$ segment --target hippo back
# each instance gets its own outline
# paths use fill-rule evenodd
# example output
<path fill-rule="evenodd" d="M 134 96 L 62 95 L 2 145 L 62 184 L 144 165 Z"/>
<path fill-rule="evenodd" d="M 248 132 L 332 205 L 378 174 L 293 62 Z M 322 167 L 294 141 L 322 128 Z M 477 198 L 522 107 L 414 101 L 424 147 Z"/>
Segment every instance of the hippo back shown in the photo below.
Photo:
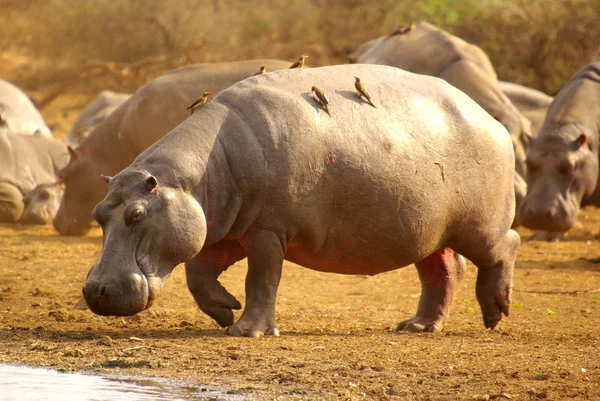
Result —
<path fill-rule="evenodd" d="M 68 154 L 66 146 L 63 142 L 52 137 L 45 137 L 41 135 L 15 135 L 0 131 L 0 182 L 11 184 L 18 188 L 23 194 L 27 194 L 40 184 L 55 182 L 57 173 L 68 162 Z"/>
<path fill-rule="evenodd" d="M 23 134 L 30 134 L 39 133 L 45 136 L 52 136 L 51 131 L 45 123 L 42 116 L 24 92 L 10 82 L 0 79 L 0 131 Z"/>
<path fill-rule="evenodd" d="M 108 90 L 104 90 L 91 102 L 82 109 L 77 119 L 67 135 L 67 139 L 71 144 L 76 145 L 80 143 L 93 129 L 103 121 L 118 107 L 131 97 L 131 94 L 119 93 Z"/>
<path fill-rule="evenodd" d="M 533 136 L 536 136 L 544 121 L 547 110 L 554 98 L 540 91 L 517 84 L 504 81 L 498 81 L 498 85 L 503 92 L 517 108 L 531 123 L 531 131 Z"/>

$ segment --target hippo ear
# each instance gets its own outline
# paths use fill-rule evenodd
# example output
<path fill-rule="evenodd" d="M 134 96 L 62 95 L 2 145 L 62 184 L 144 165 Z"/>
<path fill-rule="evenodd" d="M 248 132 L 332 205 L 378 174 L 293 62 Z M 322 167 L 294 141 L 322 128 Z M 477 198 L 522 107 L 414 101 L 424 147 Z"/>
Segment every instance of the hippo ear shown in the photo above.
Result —
<path fill-rule="evenodd" d="M 585 133 L 581 133 L 579 137 L 576 139 L 575 139 L 573 143 L 578 150 L 580 149 L 588 143 L 588 141 L 587 137 Z"/>
<path fill-rule="evenodd" d="M 70 145 L 67 147 L 71 158 L 71 160 L 75 160 L 79 159 L 80 155 L 80 153 L 71 146 Z"/>
<path fill-rule="evenodd" d="M 150 176 L 146 178 L 145 183 L 146 187 L 149 191 L 153 191 L 158 187 L 158 183 L 155 177 L 151 175 Z"/>
<path fill-rule="evenodd" d="M 491 116 L 499 122 L 503 122 L 502 121 L 500 114 L 499 114 L 495 112 L 490 114 L 492 115 Z"/>
<path fill-rule="evenodd" d="M 533 141 L 533 136 L 530 134 L 526 132 L 521 132 L 520 138 L 525 147 L 528 148 L 531 143 L 532 139 Z"/>
<path fill-rule="evenodd" d="M 108 184 L 110 184 L 110 180 L 111 181 L 113 177 L 109 176 L 101 175 L 101 176 L 105 181 Z"/>

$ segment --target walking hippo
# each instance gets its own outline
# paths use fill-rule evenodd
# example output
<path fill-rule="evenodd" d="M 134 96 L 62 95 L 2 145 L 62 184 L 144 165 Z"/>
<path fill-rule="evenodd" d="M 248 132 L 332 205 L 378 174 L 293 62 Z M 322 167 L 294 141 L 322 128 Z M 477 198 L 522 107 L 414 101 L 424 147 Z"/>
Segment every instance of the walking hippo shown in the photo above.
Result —
<path fill-rule="evenodd" d="M 314 270 L 346 274 L 373 275 L 415 263 L 421 279 L 422 293 L 416 316 L 399 323 L 401 331 L 442 331 L 465 269 L 465 256 L 479 268 L 476 289 L 486 327 L 493 328 L 509 311 L 514 260 L 520 240 L 518 234 L 510 229 L 515 205 L 513 185 L 514 157 L 511 142 L 505 128 L 463 93 L 442 80 L 378 65 L 342 65 L 308 69 L 289 69 L 252 77 L 232 86 L 137 157 L 131 165 L 112 178 L 106 177 L 109 187 L 107 196 L 94 208 L 93 215 L 104 231 L 101 257 L 89 271 L 83 293 L 90 309 L 99 315 L 133 315 L 151 306 L 174 267 L 184 261 L 188 287 L 200 308 L 236 337 L 278 333 L 275 323 L 275 300 L 284 259 Z M 246 309 L 234 324 L 232 309 L 241 309 L 240 303 L 216 280 L 225 269 L 247 256 Z M 331 117 L 309 93 L 315 84 L 327 94 Z M 354 76 L 360 77 L 377 108 L 355 95 Z"/>
<path fill-rule="evenodd" d="M 215 95 L 233 84 L 254 74 L 261 65 L 266 65 L 271 71 L 289 67 L 288 61 L 258 59 L 248 61 L 189 65 L 169 72 L 140 87 L 133 96 L 120 106 L 91 132 L 74 151 L 68 165 L 60 173 L 60 180 L 65 186 L 65 192 L 58 212 L 53 222 L 55 228 L 61 235 L 84 235 L 88 230 L 93 219 L 91 213 L 94 207 L 106 194 L 106 186 L 100 174 L 115 174 L 132 163 L 136 156 L 191 115 L 186 109 L 199 95 L 208 90 Z"/>
<path fill-rule="evenodd" d="M 67 135 L 67 141 L 76 146 L 98 125 L 105 119 L 119 106 L 132 96 L 131 94 L 119 93 L 108 90 L 104 90 L 91 102 L 82 109 L 78 117 Z"/>
<path fill-rule="evenodd" d="M 24 197 L 39 185 L 56 182 L 56 175 L 59 169 L 66 165 L 69 157 L 67 147 L 61 140 L 39 134 L 35 135 L 17 135 L 0 130 L 0 222 L 9 223 L 16 223 L 21 219 L 24 209 Z M 44 213 L 44 209 L 40 208 L 35 212 Z M 28 219 L 34 219 L 32 210 Z"/>
<path fill-rule="evenodd" d="M 593 204 L 600 207 L 599 164 L 599 154 L 598 149 L 600 122 L 600 57 L 577 72 L 560 90 L 549 107 L 545 121 L 537 137 L 533 139 L 527 154 L 528 174 L 527 178 L 528 192 L 520 213 L 520 220 L 523 225 L 532 229 L 553 233 L 551 239 L 560 239 L 561 235 L 573 227 L 581 204 Z"/>
<path fill-rule="evenodd" d="M 51 131 L 45 123 L 43 118 L 29 98 L 23 91 L 13 84 L 7 81 L 0 79 L 0 132 L 6 132 L 22 134 L 30 134 L 38 133 L 47 136 L 52 136 Z"/>
<path fill-rule="evenodd" d="M 553 99 L 552 97 L 542 92 L 525 86 L 504 81 L 498 81 L 498 84 L 503 93 L 507 96 L 514 105 L 531 123 L 531 135 L 536 136 L 545 119 L 546 113 L 549 106 Z M 527 137 L 522 139 L 527 141 Z"/>
<path fill-rule="evenodd" d="M 522 176 L 526 176 L 525 155 L 526 140 L 531 134 L 530 123 L 511 102 L 498 86 L 496 73 L 488 57 L 480 48 L 426 22 L 418 22 L 404 34 L 383 36 L 365 43 L 359 47 L 356 53 L 356 61 L 359 63 L 388 65 L 404 69 L 415 73 L 436 76 L 445 80 L 468 95 L 506 127 L 512 138 L 515 149 L 516 170 Z"/>

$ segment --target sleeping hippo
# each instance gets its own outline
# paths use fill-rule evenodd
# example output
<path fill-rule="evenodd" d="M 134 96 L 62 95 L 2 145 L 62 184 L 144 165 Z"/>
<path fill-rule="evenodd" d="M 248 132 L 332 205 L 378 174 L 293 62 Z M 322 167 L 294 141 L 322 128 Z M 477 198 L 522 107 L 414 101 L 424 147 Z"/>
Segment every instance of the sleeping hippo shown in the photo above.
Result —
<path fill-rule="evenodd" d="M 522 176 L 526 176 L 525 155 L 525 142 L 531 134 L 530 122 L 519 111 L 499 88 L 496 73 L 488 57 L 480 48 L 426 22 L 417 22 L 412 29 L 401 35 L 383 36 L 365 43 L 359 47 L 356 53 L 357 63 L 392 65 L 416 73 L 440 77 L 467 94 L 489 113 L 499 120 L 507 129 L 513 139 L 515 150 L 516 170 Z"/>
<path fill-rule="evenodd" d="M 133 315 L 150 307 L 175 266 L 185 261 L 187 284 L 201 310 L 211 316 L 233 336 L 255 336 L 279 333 L 275 323 L 275 301 L 284 259 L 317 271 L 347 274 L 373 275 L 416 263 L 423 290 L 416 315 L 398 324 L 401 331 L 441 331 L 465 270 L 465 256 L 479 268 L 476 291 L 486 327 L 493 328 L 509 310 L 515 254 L 521 239 L 510 227 L 514 213 L 514 154 L 506 129 L 466 95 L 440 79 L 409 73 L 393 67 L 357 64 L 280 71 L 252 77 L 230 87 L 139 156 L 114 178 L 106 177 L 110 191 L 92 212 L 104 231 L 102 255 L 89 272 L 83 293 L 90 310 L 101 315 Z M 232 309 L 240 309 L 240 303 L 216 280 L 230 265 L 248 256 L 245 311 L 234 324 Z M 377 108 L 355 95 L 354 77 L 359 76 Z M 316 84 L 326 93 L 331 117 L 309 93 Z"/>
<path fill-rule="evenodd" d="M 546 113 L 549 106 L 553 99 L 552 97 L 540 91 L 521 85 L 504 81 L 498 81 L 499 87 L 502 91 L 510 100 L 513 104 L 531 123 L 531 135 L 536 136 L 545 119 Z M 528 144 L 527 138 L 523 138 L 527 143 Z"/>
<path fill-rule="evenodd" d="M 98 125 L 105 119 L 119 106 L 132 96 L 131 94 L 119 93 L 108 90 L 104 90 L 91 102 L 82 109 L 78 117 L 67 135 L 67 141 L 76 146 Z"/>
<path fill-rule="evenodd" d="M 24 206 L 24 210 L 20 222 L 22 224 L 40 225 L 51 224 L 59 208 L 64 189 L 55 182 L 38 185 L 35 189 L 30 192 L 23 198 Z"/>
<path fill-rule="evenodd" d="M 7 81 L 0 79 L 0 132 L 6 132 L 30 135 L 36 133 L 46 136 L 52 136 L 51 131 L 45 123 L 42 116 L 25 93 L 15 85 Z"/>
<path fill-rule="evenodd" d="M 106 195 L 106 186 L 100 174 L 115 174 L 130 164 L 137 155 L 188 117 L 190 113 L 186 109 L 202 92 L 209 91 L 215 94 L 241 80 L 253 75 L 261 65 L 266 65 L 270 71 L 289 67 L 290 63 L 286 61 L 257 59 L 248 61 L 189 65 L 162 75 L 138 89 L 134 96 L 125 102 L 112 113 L 87 136 L 73 153 L 68 165 L 60 173 L 61 182 L 65 184 L 65 192 L 57 215 L 53 222 L 55 228 L 61 235 L 83 235 L 88 231 L 92 220 L 91 212 L 94 206 Z"/>
<path fill-rule="evenodd" d="M 56 175 L 60 169 L 66 165 L 69 157 L 66 145 L 61 140 L 39 134 L 35 135 L 16 135 L 5 131 L 0 133 L 0 222 L 9 223 L 18 222 L 22 217 L 24 209 L 24 198 L 39 185 L 56 182 Z M 44 212 L 44 209 L 38 209 L 35 213 Z M 34 219 L 33 215 L 27 218 Z"/>
<path fill-rule="evenodd" d="M 520 212 L 520 220 L 523 225 L 532 229 L 554 233 L 550 239 L 560 239 L 561 235 L 573 227 L 581 204 L 593 204 L 600 207 L 599 164 L 600 96 L 600 57 L 577 72 L 561 89 L 555 97 L 548 110 L 546 119 L 537 137 L 533 140 L 527 153 L 527 164 L 530 172 L 527 177 L 528 191 Z"/>

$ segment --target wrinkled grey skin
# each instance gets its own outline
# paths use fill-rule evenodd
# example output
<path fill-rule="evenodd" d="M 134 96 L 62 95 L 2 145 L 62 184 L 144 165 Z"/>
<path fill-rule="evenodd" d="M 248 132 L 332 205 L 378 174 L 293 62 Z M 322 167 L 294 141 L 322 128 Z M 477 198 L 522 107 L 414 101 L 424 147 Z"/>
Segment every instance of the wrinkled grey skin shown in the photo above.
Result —
<path fill-rule="evenodd" d="M 0 132 L 5 132 L 30 135 L 38 133 L 44 136 L 52 136 L 51 131 L 45 123 L 42 116 L 25 93 L 15 85 L 7 81 L 0 79 Z"/>
<path fill-rule="evenodd" d="M 40 225 L 51 224 L 59 208 L 64 189 L 55 183 L 41 184 L 23 198 L 24 206 L 24 211 L 20 223 L 23 224 Z"/>
<path fill-rule="evenodd" d="M 494 327 L 509 309 L 514 259 L 520 241 L 517 233 L 509 229 L 514 216 L 514 154 L 507 131 L 471 99 L 440 79 L 408 73 L 396 68 L 372 65 L 343 65 L 309 69 L 284 70 L 246 79 L 228 89 L 136 158 L 133 164 L 109 180 L 109 193 L 92 212 L 104 231 L 102 255 L 89 272 L 83 293 L 92 312 L 103 315 L 132 315 L 150 307 L 175 265 L 186 261 L 187 284 L 199 307 L 235 336 L 255 336 L 278 333 L 275 323 L 275 300 L 284 259 L 315 270 L 340 273 L 373 275 L 415 263 L 422 282 L 422 294 L 416 316 L 400 323 L 398 329 L 413 331 L 441 331 L 465 269 L 464 255 L 479 268 L 476 289 L 486 327 Z M 232 311 L 242 305 L 218 283 L 218 276 L 231 265 L 247 256 L 246 305 L 241 318 L 234 324 Z M 379 108 L 374 108 L 355 94 L 354 76 L 359 76 Z M 323 88 L 328 97 L 331 116 L 309 95 L 313 84 Z"/>
<path fill-rule="evenodd" d="M 415 73 L 436 76 L 445 80 L 468 95 L 489 113 L 499 120 L 509 131 L 515 147 L 515 160 L 517 172 L 522 176 L 526 176 L 525 155 L 525 142 L 531 134 L 530 123 L 511 102 L 498 86 L 496 73 L 488 57 L 480 48 L 425 22 L 418 22 L 414 29 L 404 35 L 383 36 L 365 43 L 356 50 L 357 63 L 392 65 Z"/>
<path fill-rule="evenodd" d="M 554 98 L 540 91 L 517 84 L 504 81 L 498 81 L 499 87 L 505 95 L 509 98 L 512 103 L 531 123 L 531 134 L 536 137 L 545 119 L 547 110 Z"/>
<path fill-rule="evenodd" d="M 555 234 L 551 239 L 559 239 L 560 235 L 573 227 L 581 204 L 594 204 L 600 207 L 600 190 L 598 186 L 598 173 L 599 158 L 598 147 L 600 123 L 600 57 L 577 72 L 559 91 L 548 110 L 546 119 L 538 135 L 532 142 L 527 153 L 527 163 L 530 171 L 527 177 L 528 193 L 520 212 L 520 220 L 523 225 L 532 229 L 546 231 Z"/>
<path fill-rule="evenodd" d="M 103 121 L 118 107 L 131 97 L 131 94 L 119 93 L 108 90 L 104 90 L 91 102 L 82 109 L 78 117 L 67 135 L 67 139 L 69 143 L 75 146 L 81 143 L 86 136 L 97 126 Z"/>
<path fill-rule="evenodd" d="M 0 222 L 9 223 L 16 223 L 21 219 L 24 209 L 24 197 L 32 191 L 39 185 L 56 182 L 56 174 L 68 161 L 68 155 L 67 146 L 61 141 L 55 138 L 41 135 L 17 135 L 5 132 L 0 132 Z M 43 208 L 39 208 L 38 212 L 43 212 Z"/>
<path fill-rule="evenodd" d="M 61 235 L 83 235 L 89 230 L 92 220 L 91 213 L 94 207 L 106 194 L 106 186 L 100 174 L 114 175 L 132 163 L 136 156 L 188 117 L 191 113 L 186 109 L 203 91 L 211 91 L 215 95 L 233 84 L 254 74 L 261 65 L 266 65 L 270 71 L 289 67 L 290 62 L 286 61 L 258 59 L 246 61 L 189 65 L 172 71 L 161 76 L 139 88 L 133 96 L 114 111 L 86 137 L 72 155 L 68 165 L 60 173 L 61 182 L 65 183 L 65 192 L 58 212 L 53 222 L 55 228 Z"/>

